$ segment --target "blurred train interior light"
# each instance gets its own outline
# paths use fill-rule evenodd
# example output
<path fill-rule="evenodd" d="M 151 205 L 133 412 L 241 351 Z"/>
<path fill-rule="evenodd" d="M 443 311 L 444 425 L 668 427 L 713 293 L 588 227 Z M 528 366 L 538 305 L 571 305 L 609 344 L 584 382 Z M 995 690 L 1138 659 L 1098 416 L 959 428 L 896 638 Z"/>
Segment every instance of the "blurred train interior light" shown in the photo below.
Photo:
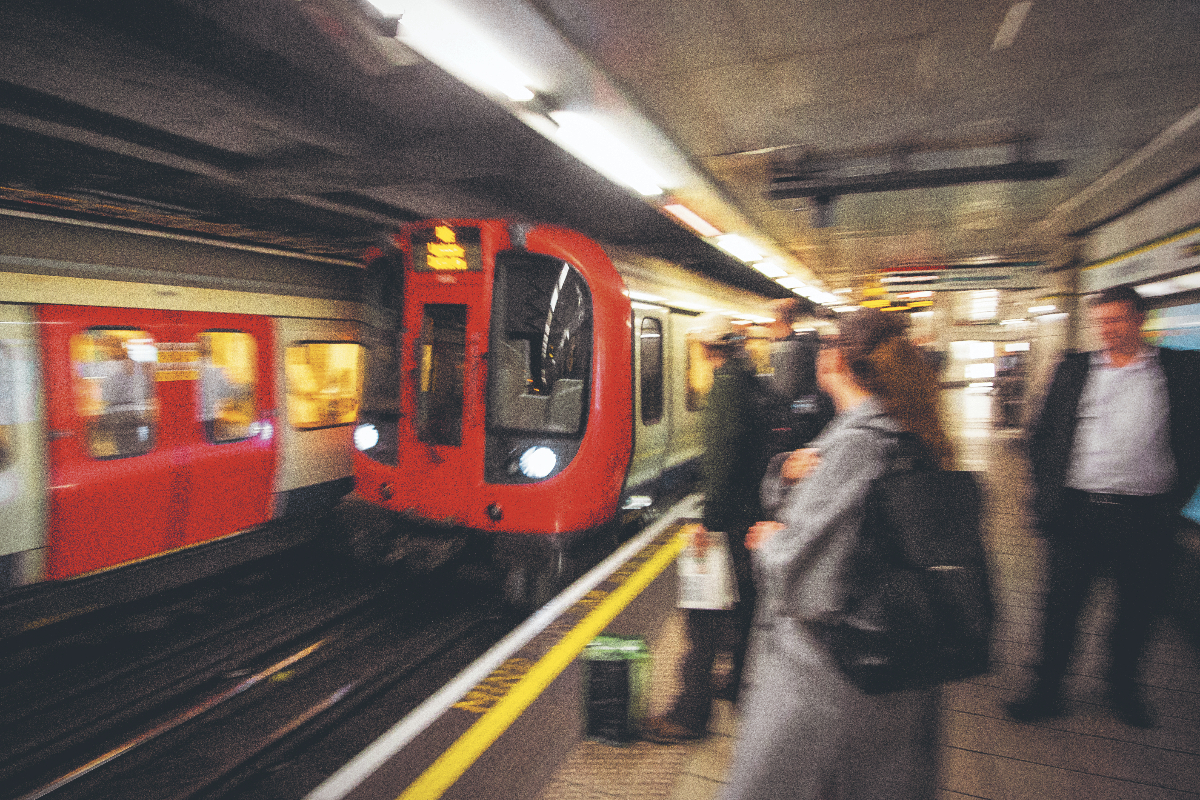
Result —
<path fill-rule="evenodd" d="M 1018 352 L 1029 351 L 1030 347 L 1030 342 L 1010 342 L 1005 344 L 1004 348 L 1005 352 Z"/>
<path fill-rule="evenodd" d="M 797 290 L 802 288 L 806 288 L 806 284 L 805 284 L 797 278 L 788 276 L 788 277 L 777 278 L 776 282 L 785 287 L 793 290 Z"/>
<path fill-rule="evenodd" d="M 1027 310 L 1032 314 L 1043 314 L 1052 312 L 1056 310 L 1056 306 L 1052 304 L 1045 305 L 1042 305 L 1031 307 Z"/>
<path fill-rule="evenodd" d="M 662 206 L 662 209 L 683 223 L 704 238 L 720 236 L 721 231 L 684 205 L 679 203 L 670 203 Z"/>
<path fill-rule="evenodd" d="M 518 466 L 523 476 L 532 479 L 542 479 L 549 475 L 557 465 L 557 457 L 552 449 L 544 446 L 535 446 L 527 449 L 519 458 Z"/>

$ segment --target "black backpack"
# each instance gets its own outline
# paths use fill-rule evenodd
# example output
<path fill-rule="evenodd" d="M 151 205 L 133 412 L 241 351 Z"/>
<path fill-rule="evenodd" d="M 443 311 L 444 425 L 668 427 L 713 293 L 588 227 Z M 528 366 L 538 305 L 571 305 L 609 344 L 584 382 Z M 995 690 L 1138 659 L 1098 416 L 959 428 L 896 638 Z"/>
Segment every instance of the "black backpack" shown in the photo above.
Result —
<path fill-rule="evenodd" d="M 840 614 L 813 624 L 812 629 L 847 677 L 868 694 L 925 687 L 982 674 L 989 670 L 990 640 L 995 614 L 993 590 L 981 534 L 982 493 L 973 473 L 936 470 L 916 435 L 899 433 L 893 467 L 873 483 L 868 499 L 866 516 L 852 557 Z"/>

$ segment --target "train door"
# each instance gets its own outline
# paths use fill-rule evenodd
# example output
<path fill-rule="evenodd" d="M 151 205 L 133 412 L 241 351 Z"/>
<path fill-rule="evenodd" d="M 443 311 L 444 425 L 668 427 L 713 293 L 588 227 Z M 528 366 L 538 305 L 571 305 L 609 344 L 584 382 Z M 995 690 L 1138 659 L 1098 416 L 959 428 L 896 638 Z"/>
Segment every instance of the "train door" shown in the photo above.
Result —
<path fill-rule="evenodd" d="M 187 477 L 185 519 L 180 545 L 190 545 L 262 524 L 273 517 L 273 489 L 275 466 L 274 344 L 270 318 L 234 314 L 181 313 L 170 345 L 177 354 L 164 361 L 170 351 L 160 352 L 160 361 L 184 368 L 172 370 L 160 368 L 158 379 L 185 387 L 175 409 L 186 440 L 186 469 Z"/>
<path fill-rule="evenodd" d="M 341 492 L 348 491 L 352 482 L 352 427 L 357 418 L 362 390 L 362 348 L 357 342 L 357 325 L 346 321 L 285 318 L 276 320 L 277 390 L 284 400 L 277 430 L 280 458 L 275 481 L 275 505 L 277 514 L 300 511 L 323 499 L 341 483 L 346 483 Z"/>
<path fill-rule="evenodd" d="M 670 412 L 665 381 L 668 354 L 666 349 L 667 315 L 665 308 L 635 308 L 633 318 L 635 381 L 634 427 L 635 435 L 635 449 L 626 486 L 625 507 L 630 508 L 644 507 L 658 497 L 657 484 L 665 469 L 670 428 Z"/>
<path fill-rule="evenodd" d="M 178 469 L 180 432 L 163 412 L 175 397 L 164 397 L 155 373 L 160 343 L 172 341 L 172 330 L 166 311 L 41 305 L 38 309 L 45 377 L 50 489 L 50 514 L 46 576 L 51 579 L 66 578 L 159 553 L 176 542 L 183 471 Z"/>
<path fill-rule="evenodd" d="M 42 385 L 38 365 L 36 331 L 31 307 L 0 304 L 0 591 L 33 582 L 41 578 L 44 540 L 45 508 L 44 426 L 42 422 Z"/>

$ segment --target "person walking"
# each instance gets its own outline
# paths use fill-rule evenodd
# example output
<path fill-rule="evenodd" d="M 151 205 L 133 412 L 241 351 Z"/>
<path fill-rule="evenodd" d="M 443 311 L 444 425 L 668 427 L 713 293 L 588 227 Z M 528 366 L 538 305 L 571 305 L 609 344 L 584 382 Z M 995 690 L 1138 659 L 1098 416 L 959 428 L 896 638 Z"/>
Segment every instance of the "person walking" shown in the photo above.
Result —
<path fill-rule="evenodd" d="M 818 380 L 835 404 L 837 415 L 809 447 L 789 455 L 778 476 L 763 482 L 764 504 L 779 508 L 776 520 L 756 523 L 747 538 L 759 587 L 759 610 L 748 656 L 746 694 L 723 800 L 816 800 L 835 796 L 860 800 L 927 800 L 935 794 L 937 769 L 938 689 L 917 689 L 867 695 L 846 677 L 806 625 L 835 615 L 849 579 L 848 556 L 865 517 L 871 482 L 889 471 L 902 429 L 917 435 L 932 462 L 945 469 L 953 464 L 952 448 L 939 422 L 937 382 L 918 349 L 908 340 L 903 319 L 865 308 L 841 318 L 837 337 L 824 340 L 818 359 Z"/>
<path fill-rule="evenodd" d="M 1138 668 L 1155 618 L 1165 603 L 1172 543 L 1180 511 L 1200 484 L 1200 353 L 1147 346 L 1140 335 L 1146 314 L 1142 298 L 1130 287 L 1104 290 L 1090 301 L 1089 312 L 1103 346 L 1098 352 L 1069 354 L 1058 365 L 1043 405 L 1028 434 L 1034 493 L 1033 507 L 1036 525 L 1048 548 L 1048 583 L 1041 650 L 1034 683 L 1026 695 L 1007 706 L 1012 718 L 1027 723 L 1063 714 L 1063 684 L 1087 592 L 1097 577 L 1112 575 L 1117 602 L 1116 620 L 1109 636 L 1108 698 L 1117 717 L 1133 727 L 1153 727 L 1155 718 L 1138 691 Z"/>

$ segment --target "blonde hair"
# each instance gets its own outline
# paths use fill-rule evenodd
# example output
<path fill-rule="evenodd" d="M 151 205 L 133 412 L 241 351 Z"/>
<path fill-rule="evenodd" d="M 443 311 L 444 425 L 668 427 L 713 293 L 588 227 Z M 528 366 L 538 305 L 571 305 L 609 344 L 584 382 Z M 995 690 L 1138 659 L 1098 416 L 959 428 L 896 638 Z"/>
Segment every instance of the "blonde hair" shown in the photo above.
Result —
<path fill-rule="evenodd" d="M 934 371 L 924 355 L 907 337 L 907 326 L 902 318 L 873 309 L 862 309 L 840 319 L 838 346 L 852 375 L 862 388 L 879 398 L 885 410 L 902 429 L 918 435 L 940 468 L 947 469 L 955 465 L 952 445 L 941 424 L 940 386 Z"/>

